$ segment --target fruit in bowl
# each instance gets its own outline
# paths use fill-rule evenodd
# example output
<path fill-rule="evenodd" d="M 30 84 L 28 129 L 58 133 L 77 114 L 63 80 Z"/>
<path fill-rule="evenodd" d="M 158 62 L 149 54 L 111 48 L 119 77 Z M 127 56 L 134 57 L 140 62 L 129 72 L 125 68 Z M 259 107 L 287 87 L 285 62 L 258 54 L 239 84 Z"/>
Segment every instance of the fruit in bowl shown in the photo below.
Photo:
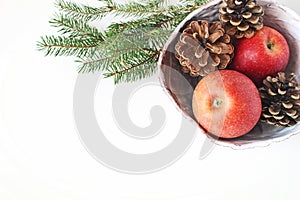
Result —
<path fill-rule="evenodd" d="M 261 115 L 262 107 L 260 96 L 258 91 L 255 85 L 248 77 L 243 74 L 233 70 L 219 70 L 221 71 L 216 71 L 209 74 L 198 83 L 194 91 L 192 104 L 195 117 L 201 126 L 210 133 L 217 137 L 226 138 L 235 138 L 243 135 L 249 132 L 257 123 Z"/>
<path fill-rule="evenodd" d="M 257 31 L 257 33 L 251 38 L 244 38 L 238 41 L 238 43 L 235 47 L 235 55 L 233 61 L 232 68 L 246 75 L 254 81 L 257 86 L 261 86 L 263 81 L 266 77 L 270 75 L 274 76 L 279 72 L 285 71 L 287 65 L 289 60 L 290 53 L 288 44 L 283 35 L 276 30 L 268 26 L 264 26 L 261 30 Z"/>
<path fill-rule="evenodd" d="M 212 138 L 215 143 L 237 149 L 258 146 L 265 146 L 275 141 L 281 141 L 298 132 L 299 126 L 297 115 L 300 111 L 299 88 L 298 81 L 300 61 L 300 40 L 298 36 L 300 27 L 294 25 L 300 23 L 300 17 L 291 10 L 270 0 L 252 1 L 246 1 L 214 0 L 190 14 L 185 20 L 180 23 L 164 47 L 159 61 L 160 77 L 163 86 L 182 112 L 195 123 L 205 132 L 209 132 L 217 136 L 206 135 Z M 225 99 L 210 100 L 211 104 L 199 103 L 209 99 L 208 91 L 203 89 L 205 80 L 210 80 L 209 84 L 215 85 L 210 77 L 216 73 L 221 74 L 231 70 L 232 74 L 238 73 L 251 78 L 249 74 L 238 69 L 237 63 L 239 46 L 239 41 L 255 39 L 261 30 L 262 34 L 266 29 L 273 34 L 272 29 L 280 33 L 286 41 L 280 50 L 286 53 L 267 59 L 267 54 L 255 47 L 260 39 L 250 45 L 262 56 L 258 60 L 262 65 L 254 64 L 250 66 L 255 73 L 262 72 L 262 76 L 252 78 L 252 82 L 246 81 L 248 86 L 243 86 L 245 91 L 237 87 L 243 84 L 228 84 L 223 91 L 227 95 Z M 242 100 L 251 102 L 243 112 L 254 112 L 243 119 L 238 111 L 239 106 L 231 107 L 230 112 L 224 114 L 224 104 L 229 95 L 238 102 Z M 217 106 L 218 114 L 210 114 L 217 116 L 209 121 L 209 114 L 213 106 Z M 223 126 L 217 126 L 212 128 L 213 122 L 218 117 L 224 121 Z M 267 71 L 270 69 L 258 69 L 273 61 L 273 71 Z M 195 26 L 190 29 L 186 30 L 193 21 L 197 21 L 200 26 Z M 226 2 L 235 9 L 223 9 Z M 243 10 L 234 10 L 239 8 L 238 4 L 248 7 Z M 192 48 L 184 47 L 188 41 L 193 44 Z M 259 91 L 261 102 L 260 107 L 257 98 L 257 91 Z M 271 49 L 282 42 L 274 44 L 267 44 Z M 227 78 L 224 82 L 234 81 L 233 77 Z M 224 32 L 219 25 L 220 20 L 224 27 Z M 190 58 L 186 50 L 193 52 Z M 240 63 L 244 62 L 243 68 L 247 63 L 242 58 Z M 223 16 L 223 21 L 219 19 L 220 12 Z M 190 36 L 193 40 L 187 40 L 185 36 Z M 243 95 L 236 95 L 234 91 L 238 91 Z M 250 59 L 247 52 L 244 59 Z M 229 131 L 231 125 L 237 126 Z M 246 47 L 244 47 L 241 54 L 246 51 Z M 232 55 L 232 44 L 235 50 Z M 251 103 L 252 98 L 257 99 Z M 236 124 L 233 119 L 240 122 Z M 196 47 L 198 42 L 201 47 Z M 261 18 L 263 15 L 263 27 Z M 240 15 L 244 19 L 239 19 Z M 253 86 L 256 91 L 256 96 L 254 91 Z M 273 51 L 273 55 L 277 52 Z"/>

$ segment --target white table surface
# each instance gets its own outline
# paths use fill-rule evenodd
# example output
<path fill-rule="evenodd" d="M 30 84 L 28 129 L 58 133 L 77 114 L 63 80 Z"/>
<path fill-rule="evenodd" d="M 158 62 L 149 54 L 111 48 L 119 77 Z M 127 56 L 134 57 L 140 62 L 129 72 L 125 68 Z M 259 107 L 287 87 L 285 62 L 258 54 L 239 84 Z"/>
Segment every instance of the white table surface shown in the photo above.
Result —
<path fill-rule="evenodd" d="M 152 200 L 251 200 L 255 199 L 274 200 L 295 200 L 300 198 L 299 184 L 300 176 L 300 135 L 296 135 L 288 140 L 265 147 L 246 150 L 233 150 L 229 148 L 217 147 L 203 160 L 198 159 L 201 146 L 205 139 L 205 135 L 198 133 L 191 147 L 182 158 L 169 167 L 156 173 L 145 175 L 130 175 L 116 172 L 100 164 L 85 149 L 79 139 L 73 119 L 73 94 L 74 86 L 77 76 L 76 65 L 71 58 L 62 58 L 44 57 L 42 53 L 36 51 L 35 43 L 41 35 L 55 33 L 55 29 L 49 27 L 48 21 L 54 12 L 53 0 L 47 0 L 7 1 L 1 0 L 0 5 L 1 27 L 0 38 L 1 42 L 0 55 L 0 199 L 7 200 Z M 157 150 L 170 142 L 176 136 L 166 134 L 147 142 L 140 143 L 122 135 L 115 126 L 111 117 L 111 97 L 114 87 L 112 79 L 108 79 L 102 82 L 98 89 L 95 107 L 97 111 L 98 120 L 103 120 L 105 125 L 104 129 L 110 132 L 107 136 L 116 146 L 129 152 L 138 153 L 145 153 Z M 133 100 L 134 106 L 130 107 L 130 114 L 133 121 L 143 126 L 150 122 L 148 116 L 143 115 L 144 111 L 148 113 L 151 106 L 151 101 L 144 98 L 145 95 L 155 95 L 162 100 L 162 106 L 166 108 L 168 120 L 167 127 L 171 128 L 180 122 L 181 116 L 158 87 L 151 87 L 137 94 Z M 280 0 L 285 4 L 300 13 L 300 6 L 297 0 Z M 93 4 L 93 0 L 82 0 L 79 2 Z"/>

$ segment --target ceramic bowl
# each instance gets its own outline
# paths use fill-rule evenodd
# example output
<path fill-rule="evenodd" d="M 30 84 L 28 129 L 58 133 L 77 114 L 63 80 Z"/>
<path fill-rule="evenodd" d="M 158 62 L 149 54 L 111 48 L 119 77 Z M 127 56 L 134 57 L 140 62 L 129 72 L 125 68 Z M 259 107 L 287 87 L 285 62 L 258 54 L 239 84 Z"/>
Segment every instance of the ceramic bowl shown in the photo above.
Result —
<path fill-rule="evenodd" d="M 219 8 L 224 5 L 222 1 L 218 0 L 213 0 L 189 14 L 178 26 L 172 34 L 163 49 L 158 64 L 160 81 L 166 92 L 171 98 L 182 113 L 197 126 L 213 141 L 217 144 L 231 147 L 237 149 L 241 149 L 262 146 L 266 146 L 274 142 L 282 141 L 299 132 L 300 130 L 300 125 L 299 123 L 292 127 L 286 128 L 280 128 L 260 122 L 255 126 L 253 130 L 244 136 L 232 139 L 227 139 L 215 138 L 206 132 L 197 122 L 194 117 L 192 110 L 192 99 L 193 91 L 200 79 L 191 77 L 180 70 L 180 65 L 178 61 L 175 57 L 175 46 L 179 39 L 180 35 L 184 29 L 191 21 L 198 20 L 218 21 L 219 12 Z M 299 79 L 300 55 L 300 18 L 293 10 L 274 1 L 266 0 L 257 1 L 265 9 L 264 24 L 278 30 L 286 39 L 289 45 L 291 54 L 286 71 L 289 72 L 295 72 L 297 76 L 296 79 Z"/>

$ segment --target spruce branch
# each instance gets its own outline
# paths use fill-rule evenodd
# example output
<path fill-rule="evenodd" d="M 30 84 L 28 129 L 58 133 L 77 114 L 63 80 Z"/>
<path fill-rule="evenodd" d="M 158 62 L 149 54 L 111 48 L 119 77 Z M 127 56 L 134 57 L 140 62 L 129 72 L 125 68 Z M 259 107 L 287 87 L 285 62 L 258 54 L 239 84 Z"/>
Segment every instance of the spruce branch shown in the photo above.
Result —
<path fill-rule="evenodd" d="M 92 54 L 95 50 L 99 43 L 95 40 L 89 39 L 82 40 L 75 38 L 68 37 L 54 36 L 43 36 L 45 37 L 41 37 L 41 41 L 37 43 L 38 50 L 44 51 L 46 52 L 46 56 L 50 55 L 59 56 L 74 56 L 81 57 L 86 55 L 87 54 Z"/>
<path fill-rule="evenodd" d="M 112 66 L 112 70 L 108 70 L 108 72 L 104 73 L 104 77 L 108 78 L 109 77 L 114 77 L 114 81 L 116 85 L 117 84 L 121 82 L 130 82 L 138 80 L 152 76 L 156 71 L 156 63 L 159 57 L 159 53 L 158 52 L 150 55 L 146 54 L 145 55 L 136 52 L 133 54 L 137 53 L 137 57 L 130 57 L 132 58 L 126 61 L 122 60 L 121 59 L 120 63 L 117 63 Z"/>
<path fill-rule="evenodd" d="M 204 4 L 207 0 L 199 0 L 193 3 L 191 1 L 185 0 L 181 0 L 178 4 L 177 6 L 170 6 L 163 10 L 161 8 L 160 12 L 155 12 L 143 18 L 140 17 L 136 18 L 136 17 L 126 21 L 127 22 L 114 23 L 109 26 L 107 31 L 106 32 L 106 36 L 109 37 L 113 36 L 114 34 L 122 32 L 126 30 L 132 30 L 143 27 L 150 27 L 148 26 L 163 28 L 167 30 L 173 31 L 180 22 L 191 12 L 199 7 Z M 148 10 L 148 13 L 152 11 Z"/>
<path fill-rule="evenodd" d="M 125 32 L 135 32 L 135 30 L 144 29 L 144 28 L 153 29 L 160 29 L 164 31 L 168 31 L 169 36 L 174 29 L 181 21 L 183 19 L 187 16 L 185 15 L 177 15 L 176 18 L 164 15 L 155 15 L 142 19 L 134 19 L 130 20 L 125 23 L 123 22 L 117 23 L 113 23 L 109 26 L 105 32 L 106 37 L 113 37 L 117 34 L 119 34 Z"/>
<path fill-rule="evenodd" d="M 170 31 L 168 31 L 154 27 L 149 28 L 143 27 L 145 28 L 135 29 L 130 31 L 126 31 L 115 35 L 114 37 L 106 38 L 106 41 L 100 44 L 97 50 L 94 55 L 89 55 L 78 61 L 82 63 L 79 70 L 81 72 L 93 72 L 101 70 L 106 71 L 110 65 L 114 65 L 116 63 L 122 64 L 123 60 L 124 61 L 130 60 L 131 58 L 143 56 L 148 55 L 149 58 L 154 54 L 159 54 L 159 53 L 170 34 Z"/>
<path fill-rule="evenodd" d="M 92 27 L 85 22 L 71 18 L 69 18 L 62 14 L 56 14 L 54 18 L 48 22 L 54 27 L 60 28 L 58 32 L 60 32 L 64 35 L 68 35 L 70 37 L 81 37 L 94 38 L 95 40 L 104 41 L 104 36 L 96 28 Z"/>
<path fill-rule="evenodd" d="M 153 59 L 157 58 L 159 54 L 157 53 L 158 54 L 154 54 L 149 57 L 145 58 L 145 60 L 143 60 L 140 62 L 135 63 L 135 65 L 130 65 L 130 66 L 126 63 L 123 61 L 122 64 L 124 68 L 124 69 L 110 73 L 106 74 L 106 77 L 109 77 L 119 75 L 124 73 L 133 69 L 141 66 L 149 62 Z M 135 61 L 130 61 L 133 62 L 137 62 Z"/>
<path fill-rule="evenodd" d="M 128 56 L 126 57 L 132 56 L 133 52 L 144 51 L 146 54 L 146 52 L 156 54 L 160 53 L 159 52 L 153 49 L 141 48 L 127 48 L 123 49 L 120 49 L 109 52 L 99 51 L 97 51 L 94 55 L 86 57 L 76 61 L 81 64 L 79 68 L 79 72 L 82 73 L 92 72 L 101 71 L 106 71 L 104 70 L 109 68 L 107 66 L 114 64 L 117 61 L 123 60 L 126 55 Z"/>
<path fill-rule="evenodd" d="M 167 5 L 165 0 L 149 0 L 141 2 L 130 2 L 123 4 L 118 3 L 114 0 L 98 0 L 102 5 L 96 8 L 81 4 L 74 3 L 67 0 L 57 0 L 56 4 L 58 8 L 59 12 L 50 20 L 50 24 L 58 29 L 60 36 L 43 36 L 37 44 L 38 50 L 44 51 L 46 55 L 63 56 L 73 56 L 78 57 L 76 61 L 80 63 L 79 73 L 103 71 L 105 77 L 114 77 L 115 83 L 133 81 L 151 76 L 156 70 L 156 64 L 160 54 L 161 50 L 174 29 L 188 14 L 208 1 L 209 0 L 180 0 L 176 5 Z M 120 22 L 111 24 L 102 32 L 88 24 L 90 21 L 99 20 L 100 24 L 102 19 L 109 15 L 121 18 Z"/>
<path fill-rule="evenodd" d="M 109 4 L 110 1 L 101 0 L 103 1 L 101 2 L 106 2 L 107 4 L 102 7 L 98 8 L 91 7 L 86 5 L 83 5 L 67 1 L 63 0 L 58 0 L 56 3 L 56 5 L 62 13 L 64 13 L 69 17 L 77 19 L 80 19 L 84 21 L 88 21 L 92 20 L 101 19 L 113 10 L 112 9 L 110 2 Z"/>
<path fill-rule="evenodd" d="M 128 13 L 130 16 L 136 16 L 141 17 L 147 15 L 159 15 L 161 14 L 166 15 L 178 12 L 190 11 L 192 7 L 195 9 L 202 5 L 205 0 L 199 0 L 197 1 L 193 4 L 191 4 L 191 1 L 182 0 L 177 3 L 179 4 L 173 5 L 163 6 L 163 1 L 151 0 L 146 3 L 147 4 L 140 2 L 131 2 L 124 5 L 125 4 L 116 4 L 113 8 L 113 12 L 114 10 L 117 15 L 126 16 L 127 16 Z"/>
<path fill-rule="evenodd" d="M 167 15 L 171 13 L 179 12 L 190 11 L 197 8 L 208 0 L 198 0 L 191 4 L 191 1 L 183 0 L 179 1 L 177 5 L 162 6 L 164 1 L 154 0 L 150 0 L 147 2 L 130 2 L 126 4 L 120 4 L 113 1 L 107 0 L 98 0 L 104 3 L 103 7 L 98 8 L 94 8 L 89 6 L 76 4 L 77 3 L 70 2 L 63 0 L 58 0 L 56 4 L 59 9 L 63 12 L 67 14 L 67 16 L 79 19 L 86 21 L 92 20 L 101 19 L 111 13 L 115 16 L 125 17 L 141 17 L 139 18 L 147 17 L 151 15 L 161 15 L 159 14 Z"/>

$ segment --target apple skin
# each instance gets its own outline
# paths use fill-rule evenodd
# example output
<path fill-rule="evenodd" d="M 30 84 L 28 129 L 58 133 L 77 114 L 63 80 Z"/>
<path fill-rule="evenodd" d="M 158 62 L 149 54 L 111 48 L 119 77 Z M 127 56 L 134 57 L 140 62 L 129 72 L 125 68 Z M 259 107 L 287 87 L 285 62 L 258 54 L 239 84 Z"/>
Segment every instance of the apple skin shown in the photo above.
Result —
<path fill-rule="evenodd" d="M 236 70 L 246 75 L 259 87 L 262 85 L 262 81 L 269 75 L 274 75 L 281 71 L 285 71 L 285 69 L 288 63 L 290 54 L 289 47 L 287 42 L 283 35 L 276 30 L 268 26 L 264 26 L 261 30 L 257 31 L 255 35 L 251 38 L 244 38 L 239 40 L 235 48 L 235 55 L 233 60 L 232 69 Z"/>
<path fill-rule="evenodd" d="M 262 109 L 262 105 L 260 96 L 258 90 L 253 82 L 248 77 L 243 74 L 233 70 L 219 70 L 209 74 L 198 83 L 194 91 L 192 105 L 194 115 L 199 124 L 209 133 L 221 138 L 235 138 L 243 135 L 251 131 L 257 123 L 261 115 Z"/>

